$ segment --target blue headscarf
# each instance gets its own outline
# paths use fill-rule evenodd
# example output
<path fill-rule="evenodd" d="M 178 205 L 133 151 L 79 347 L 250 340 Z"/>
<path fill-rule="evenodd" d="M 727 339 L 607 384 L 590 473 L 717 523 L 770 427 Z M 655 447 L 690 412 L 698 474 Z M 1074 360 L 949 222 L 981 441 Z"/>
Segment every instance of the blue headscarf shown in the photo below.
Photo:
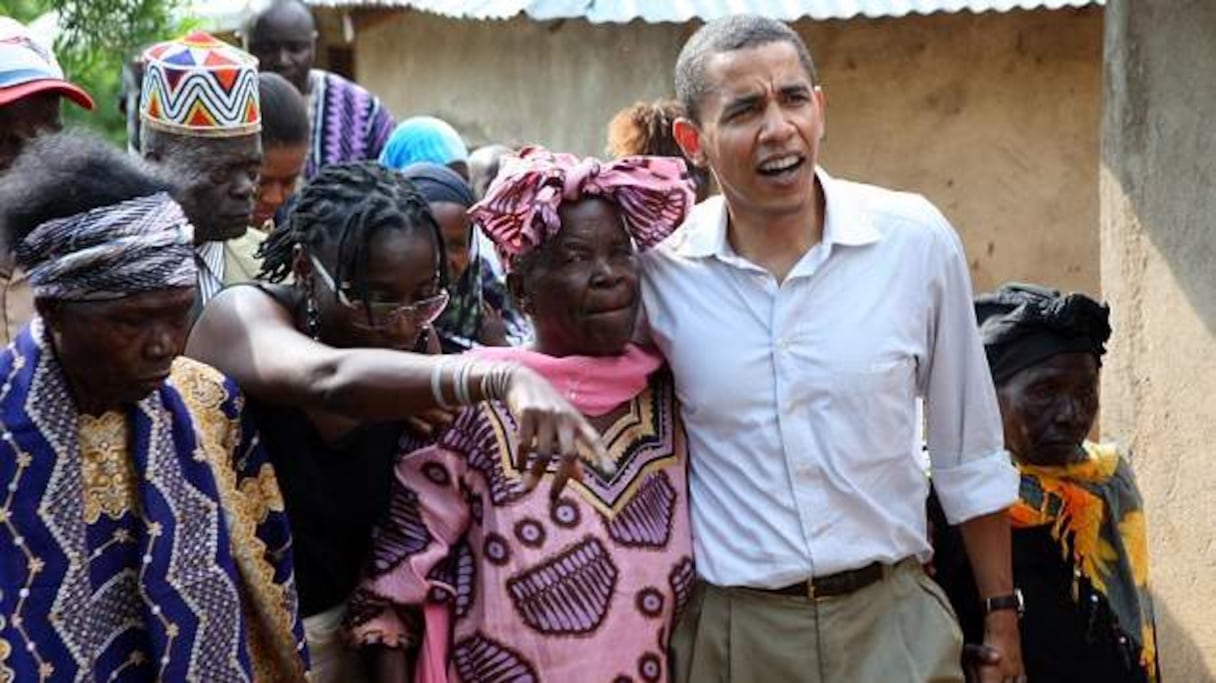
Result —
<path fill-rule="evenodd" d="M 398 125 L 391 135 L 379 158 L 380 164 L 399 171 L 410 165 L 421 162 L 428 162 L 445 165 L 455 162 L 468 162 L 468 149 L 454 128 L 444 121 L 430 116 L 411 117 Z"/>
<path fill-rule="evenodd" d="M 466 181 L 458 174 L 446 166 L 429 162 L 424 162 L 409 165 L 400 173 L 412 183 L 428 202 L 450 202 L 468 208 L 477 202 Z"/>

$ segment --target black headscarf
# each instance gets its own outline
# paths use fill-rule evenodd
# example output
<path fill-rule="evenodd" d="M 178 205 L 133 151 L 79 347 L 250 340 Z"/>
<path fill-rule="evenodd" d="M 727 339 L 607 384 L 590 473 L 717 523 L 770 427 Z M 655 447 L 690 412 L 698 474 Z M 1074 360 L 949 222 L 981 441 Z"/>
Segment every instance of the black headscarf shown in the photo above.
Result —
<path fill-rule="evenodd" d="M 401 172 L 418 190 L 428 202 L 451 202 L 468 208 L 472 206 L 476 201 L 470 188 L 461 176 L 447 166 L 426 162 L 408 165 Z"/>
<path fill-rule="evenodd" d="M 975 298 L 975 307 L 980 333 L 994 380 L 999 383 L 1021 370 L 1040 363 L 1055 355 L 1071 352 L 1092 352 L 1100 365 L 1106 342 L 1111 334 L 1108 306 L 1080 293 L 1063 295 L 1058 291 L 1031 284 L 1007 283 L 995 291 Z"/>

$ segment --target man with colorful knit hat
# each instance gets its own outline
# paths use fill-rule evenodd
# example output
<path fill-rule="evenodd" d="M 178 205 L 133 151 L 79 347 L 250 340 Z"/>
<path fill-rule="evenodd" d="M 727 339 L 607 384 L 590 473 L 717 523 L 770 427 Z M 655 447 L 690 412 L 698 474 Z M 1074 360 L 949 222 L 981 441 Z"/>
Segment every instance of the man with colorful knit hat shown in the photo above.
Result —
<path fill-rule="evenodd" d="M 254 205 L 254 194 L 262 158 L 260 137 L 261 123 L 256 58 L 201 31 L 179 39 L 156 44 L 143 54 L 144 72 L 140 101 L 142 157 L 165 168 L 179 188 L 175 196 L 194 225 L 198 272 L 198 310 L 225 285 L 241 279 L 235 275 L 257 269 L 238 267 L 236 262 L 253 258 L 258 243 L 246 237 Z"/>
<path fill-rule="evenodd" d="M 67 81 L 51 50 L 33 36 L 24 25 L 8 17 L 0 17 L 0 175 L 5 172 L 29 140 L 40 134 L 61 130 L 60 102 L 63 97 L 90 111 L 95 105 L 88 93 L 78 86 Z M 25 274 L 11 262 L 8 246 L 0 248 L 0 344 L 7 344 L 33 315 L 33 300 Z"/>

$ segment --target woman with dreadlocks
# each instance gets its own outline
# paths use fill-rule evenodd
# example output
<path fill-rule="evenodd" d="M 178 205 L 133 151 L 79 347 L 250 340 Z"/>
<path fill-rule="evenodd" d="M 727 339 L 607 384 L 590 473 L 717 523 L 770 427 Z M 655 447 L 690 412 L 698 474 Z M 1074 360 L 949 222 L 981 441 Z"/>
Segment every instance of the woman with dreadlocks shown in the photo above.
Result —
<path fill-rule="evenodd" d="M 187 354 L 217 367 L 241 385 L 278 475 L 294 537 L 295 570 L 315 681 L 358 681 L 363 678 L 359 658 L 336 637 L 343 608 L 368 551 L 371 526 L 386 510 L 392 458 L 409 416 L 493 398 L 503 400 L 526 419 L 519 429 L 521 439 L 545 459 L 557 454 L 573 468 L 581 446 L 604 460 L 596 432 L 579 413 L 536 373 L 517 364 L 411 354 L 425 345 L 430 325 L 444 309 L 442 239 L 424 198 L 402 177 L 371 162 L 326 167 L 305 187 L 289 220 L 272 232 L 263 248 L 263 283 L 231 287 L 212 300 L 191 333 Z"/>

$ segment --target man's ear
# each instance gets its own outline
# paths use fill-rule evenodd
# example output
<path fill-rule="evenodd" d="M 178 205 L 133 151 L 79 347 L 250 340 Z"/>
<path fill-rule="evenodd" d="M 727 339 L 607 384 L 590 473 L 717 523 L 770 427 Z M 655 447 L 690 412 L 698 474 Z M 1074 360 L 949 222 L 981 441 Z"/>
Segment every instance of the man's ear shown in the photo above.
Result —
<path fill-rule="evenodd" d="M 816 107 L 820 121 L 820 141 L 826 140 L 826 94 L 820 86 L 814 86 L 813 95 L 816 101 Z"/>
<path fill-rule="evenodd" d="M 701 168 L 708 167 L 708 162 L 701 143 L 701 133 L 695 122 L 685 117 L 679 117 L 673 123 L 673 136 L 687 159 L 694 165 Z"/>

